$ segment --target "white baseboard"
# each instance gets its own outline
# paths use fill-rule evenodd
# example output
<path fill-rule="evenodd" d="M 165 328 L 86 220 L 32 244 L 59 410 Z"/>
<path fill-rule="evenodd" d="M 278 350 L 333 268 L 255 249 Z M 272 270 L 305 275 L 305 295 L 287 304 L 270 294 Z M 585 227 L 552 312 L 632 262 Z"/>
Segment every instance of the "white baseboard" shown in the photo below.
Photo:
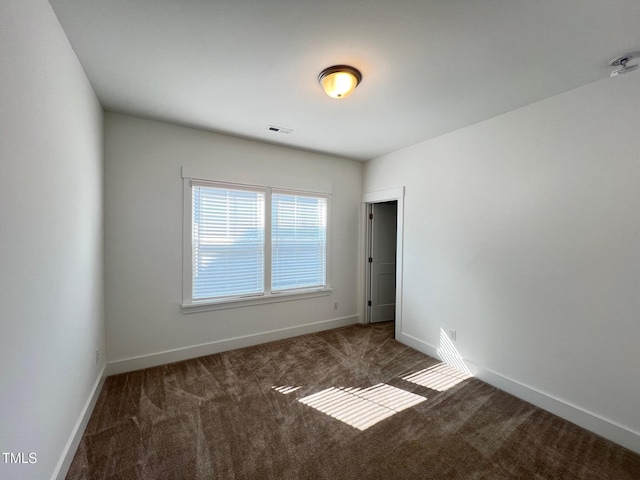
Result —
<path fill-rule="evenodd" d="M 181 361 L 231 350 L 302 335 L 359 323 L 360 319 L 359 314 L 317 322 L 250 335 L 221 340 L 177 349 L 112 361 L 107 364 L 107 375 L 113 375 Z"/>
<path fill-rule="evenodd" d="M 439 359 L 440 358 L 437 352 L 437 348 L 412 336 L 400 331 L 396 333 L 396 340 L 421 352 L 434 358 Z"/>
<path fill-rule="evenodd" d="M 635 452 L 640 454 L 640 433 L 568 402 L 555 397 L 549 394 L 476 364 L 466 359 L 461 359 L 475 377 L 499 389 L 601 436 Z M 397 340 L 419 351 L 435 358 L 441 359 L 436 347 L 404 333 L 397 334 Z"/>
<path fill-rule="evenodd" d="M 100 393 L 106 377 L 105 373 L 106 369 L 106 365 L 101 369 L 88 398 L 65 446 L 61 456 L 52 475 L 51 480 L 64 480 L 70 467 L 79 444 L 81 440 L 90 418 Z"/>

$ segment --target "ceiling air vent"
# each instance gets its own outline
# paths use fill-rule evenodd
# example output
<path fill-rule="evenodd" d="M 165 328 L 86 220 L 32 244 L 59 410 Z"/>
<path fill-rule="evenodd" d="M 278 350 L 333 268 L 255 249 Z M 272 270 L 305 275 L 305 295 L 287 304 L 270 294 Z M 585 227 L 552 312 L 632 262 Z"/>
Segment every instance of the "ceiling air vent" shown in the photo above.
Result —
<path fill-rule="evenodd" d="M 268 131 L 287 135 L 292 133 L 294 131 L 291 129 L 289 129 L 272 125 L 269 125 L 267 128 Z"/>

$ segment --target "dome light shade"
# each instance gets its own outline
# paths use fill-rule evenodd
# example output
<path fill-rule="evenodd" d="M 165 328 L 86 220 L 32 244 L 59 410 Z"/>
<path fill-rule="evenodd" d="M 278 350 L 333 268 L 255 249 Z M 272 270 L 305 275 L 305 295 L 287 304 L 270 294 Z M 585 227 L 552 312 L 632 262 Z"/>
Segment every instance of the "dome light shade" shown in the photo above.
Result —
<path fill-rule="evenodd" d="M 362 78 L 361 73 L 356 69 L 352 67 L 344 65 L 337 65 L 325 69 L 320 74 L 318 78 L 320 83 L 325 91 L 330 97 L 340 99 L 349 96 L 359 84 Z"/>

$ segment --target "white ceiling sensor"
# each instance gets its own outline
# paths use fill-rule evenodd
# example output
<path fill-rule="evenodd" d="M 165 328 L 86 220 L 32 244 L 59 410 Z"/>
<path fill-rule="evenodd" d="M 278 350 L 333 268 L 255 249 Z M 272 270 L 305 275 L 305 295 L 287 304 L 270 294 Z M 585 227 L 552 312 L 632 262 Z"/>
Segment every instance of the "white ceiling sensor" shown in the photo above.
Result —
<path fill-rule="evenodd" d="M 614 77 L 634 71 L 638 69 L 638 65 L 628 65 L 628 62 L 632 60 L 640 57 L 640 51 L 635 51 L 616 58 L 611 61 L 610 64 L 612 66 L 618 66 L 622 67 L 615 70 L 610 73 L 610 77 Z"/>

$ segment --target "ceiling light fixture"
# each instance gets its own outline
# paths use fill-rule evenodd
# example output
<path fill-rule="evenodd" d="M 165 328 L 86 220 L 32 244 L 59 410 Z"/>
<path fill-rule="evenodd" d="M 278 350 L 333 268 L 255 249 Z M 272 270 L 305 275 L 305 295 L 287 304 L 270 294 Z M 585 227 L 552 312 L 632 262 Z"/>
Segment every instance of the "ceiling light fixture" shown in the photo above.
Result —
<path fill-rule="evenodd" d="M 319 75 L 318 80 L 329 97 L 341 99 L 349 96 L 359 84 L 362 79 L 361 73 L 356 69 L 350 66 L 344 65 L 336 65 L 324 69 Z"/>
<path fill-rule="evenodd" d="M 622 67 L 615 70 L 610 73 L 610 77 L 614 77 L 620 75 L 625 74 L 638 69 L 638 65 L 627 65 L 628 62 L 632 60 L 640 57 L 640 51 L 635 51 L 616 58 L 612 60 L 609 64 L 612 66 L 617 66 Z"/>

